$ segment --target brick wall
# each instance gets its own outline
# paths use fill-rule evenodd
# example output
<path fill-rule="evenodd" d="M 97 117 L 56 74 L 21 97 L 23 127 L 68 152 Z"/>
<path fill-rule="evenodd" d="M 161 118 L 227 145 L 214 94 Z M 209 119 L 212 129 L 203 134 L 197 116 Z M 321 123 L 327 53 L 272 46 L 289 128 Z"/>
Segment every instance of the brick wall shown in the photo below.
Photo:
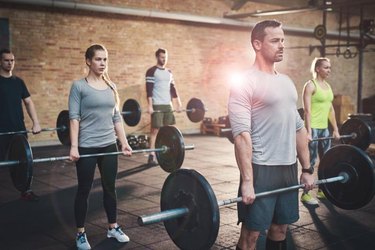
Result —
<path fill-rule="evenodd" d="M 209 110 L 205 115 L 214 118 L 227 113 L 226 107 L 231 75 L 251 65 L 254 59 L 254 54 L 251 49 L 249 39 L 250 29 L 215 25 L 205 25 L 194 23 L 79 11 L 21 6 L 12 6 L 8 4 L 0 8 L 0 17 L 9 18 L 11 39 L 11 48 L 16 56 L 16 65 L 14 73 L 25 80 L 35 102 L 42 127 L 54 127 L 59 110 L 67 109 L 68 94 L 72 80 L 84 77 L 86 73 L 84 58 L 84 51 L 91 43 L 102 43 L 109 49 L 109 72 L 113 81 L 117 83 L 122 102 L 129 98 L 139 99 L 143 108 L 146 104 L 146 99 L 144 83 L 144 75 L 147 68 L 155 64 L 154 52 L 159 46 L 169 49 L 169 66 L 173 71 L 178 89 L 184 105 L 193 97 L 201 98 Z M 82 2 L 94 4 L 108 3 L 115 6 L 127 6 L 212 16 L 222 16 L 224 12 L 229 10 L 232 2 L 215 0 L 207 1 L 109 1 L 91 0 Z M 333 69 L 330 81 L 336 94 L 349 95 L 356 104 L 357 75 L 358 57 L 348 60 L 331 56 Z M 307 48 L 297 50 L 286 50 L 285 60 L 277 65 L 278 70 L 288 74 L 294 80 L 300 96 L 304 82 L 310 78 L 309 65 L 314 56 L 319 56 L 316 51 L 310 56 Z M 321 23 L 321 13 L 312 11 L 308 16 L 303 14 L 280 16 L 279 20 L 283 21 L 286 26 L 312 28 Z M 365 53 L 363 97 L 374 95 L 375 76 L 373 71 L 375 62 L 373 53 Z M 287 34 L 286 46 L 306 46 L 320 43 L 312 37 L 300 36 Z M 177 114 L 177 126 L 184 132 L 197 131 L 200 125 L 189 122 L 184 114 Z M 57 140 L 55 133 L 44 133 L 40 135 L 29 137 L 32 142 Z M 139 126 L 132 128 L 126 127 L 127 133 L 138 131 L 145 132 L 144 126 L 148 129 L 149 117 L 144 115 Z M 328 28 L 333 30 L 337 29 L 337 16 L 328 15 Z M 244 9 L 253 10 L 269 7 L 261 4 L 247 4 Z M 31 122 L 26 118 L 27 127 Z M 261 20 L 255 18 L 249 20 L 256 21 Z M 338 41 L 329 41 L 326 43 L 335 43 Z"/>

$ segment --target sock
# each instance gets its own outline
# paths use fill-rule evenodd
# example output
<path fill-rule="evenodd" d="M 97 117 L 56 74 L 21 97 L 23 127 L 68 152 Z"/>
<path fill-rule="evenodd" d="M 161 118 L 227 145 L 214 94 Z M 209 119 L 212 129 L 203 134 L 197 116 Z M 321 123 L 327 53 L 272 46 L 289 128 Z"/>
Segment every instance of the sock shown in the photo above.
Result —
<path fill-rule="evenodd" d="M 267 237 L 266 244 L 266 250 L 287 250 L 287 244 L 286 239 L 285 239 L 281 241 L 275 241 L 271 240 L 268 238 Z"/>

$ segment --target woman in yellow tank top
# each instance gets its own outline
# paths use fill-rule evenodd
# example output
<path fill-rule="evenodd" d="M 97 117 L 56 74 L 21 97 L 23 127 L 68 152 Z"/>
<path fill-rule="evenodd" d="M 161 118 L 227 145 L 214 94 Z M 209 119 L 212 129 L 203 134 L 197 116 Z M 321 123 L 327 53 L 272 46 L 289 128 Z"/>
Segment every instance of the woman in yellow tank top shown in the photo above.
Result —
<path fill-rule="evenodd" d="M 320 57 L 322 58 L 315 58 L 312 63 L 311 68 L 311 72 L 313 76 L 313 79 L 308 81 L 304 86 L 303 93 L 303 101 L 305 121 L 305 125 L 308 133 L 310 157 L 310 161 L 311 171 L 313 171 L 317 159 L 318 153 L 320 159 L 326 151 L 331 147 L 331 140 L 317 141 L 312 141 L 312 139 L 320 137 L 325 137 L 329 136 L 328 123 L 329 121 L 331 123 L 333 130 L 333 137 L 338 140 L 340 136 L 335 116 L 335 112 L 332 103 L 334 96 L 330 85 L 326 81 L 331 71 L 331 65 L 328 58 Z M 318 204 L 317 200 L 311 197 L 310 193 L 304 192 L 301 198 L 301 201 L 312 205 Z M 324 199 L 325 197 L 323 192 L 319 189 L 317 195 L 318 199 Z"/>

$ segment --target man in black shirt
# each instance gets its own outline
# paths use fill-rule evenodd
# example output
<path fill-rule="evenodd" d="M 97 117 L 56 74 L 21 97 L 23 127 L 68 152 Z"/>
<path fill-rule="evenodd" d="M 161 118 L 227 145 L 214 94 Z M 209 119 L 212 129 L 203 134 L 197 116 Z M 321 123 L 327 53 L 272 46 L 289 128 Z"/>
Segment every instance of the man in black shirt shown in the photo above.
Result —
<path fill-rule="evenodd" d="M 28 114 L 33 123 L 32 130 L 35 134 L 41 131 L 35 107 L 24 81 L 20 78 L 13 75 L 12 74 L 15 62 L 13 53 L 10 50 L 4 49 L 0 51 L 0 132 L 9 132 L 26 130 L 24 122 L 22 103 L 24 103 Z M 4 161 L 10 141 L 13 136 L 9 135 L 7 136 L 0 136 L 0 161 Z M 28 188 L 21 193 L 21 198 L 25 200 L 38 200 L 38 197 L 30 190 L 32 179 L 30 176 Z"/>

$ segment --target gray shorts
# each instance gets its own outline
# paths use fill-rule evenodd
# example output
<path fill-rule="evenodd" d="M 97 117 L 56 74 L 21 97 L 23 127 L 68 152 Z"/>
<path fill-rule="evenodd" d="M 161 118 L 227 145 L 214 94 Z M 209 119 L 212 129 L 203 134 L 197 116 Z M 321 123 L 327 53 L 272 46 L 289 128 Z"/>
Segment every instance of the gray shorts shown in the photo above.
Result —
<path fill-rule="evenodd" d="M 238 203 L 238 221 L 244 223 L 247 229 L 257 231 L 263 231 L 269 229 L 272 223 L 281 225 L 294 223 L 299 220 L 298 190 L 294 190 L 286 192 L 255 199 L 254 203 L 250 205 L 246 205 L 242 203 Z M 253 164 L 253 173 L 255 193 L 276 189 L 298 184 L 297 163 L 285 166 L 268 166 Z M 239 196 L 241 196 L 241 192 L 239 187 Z"/>

